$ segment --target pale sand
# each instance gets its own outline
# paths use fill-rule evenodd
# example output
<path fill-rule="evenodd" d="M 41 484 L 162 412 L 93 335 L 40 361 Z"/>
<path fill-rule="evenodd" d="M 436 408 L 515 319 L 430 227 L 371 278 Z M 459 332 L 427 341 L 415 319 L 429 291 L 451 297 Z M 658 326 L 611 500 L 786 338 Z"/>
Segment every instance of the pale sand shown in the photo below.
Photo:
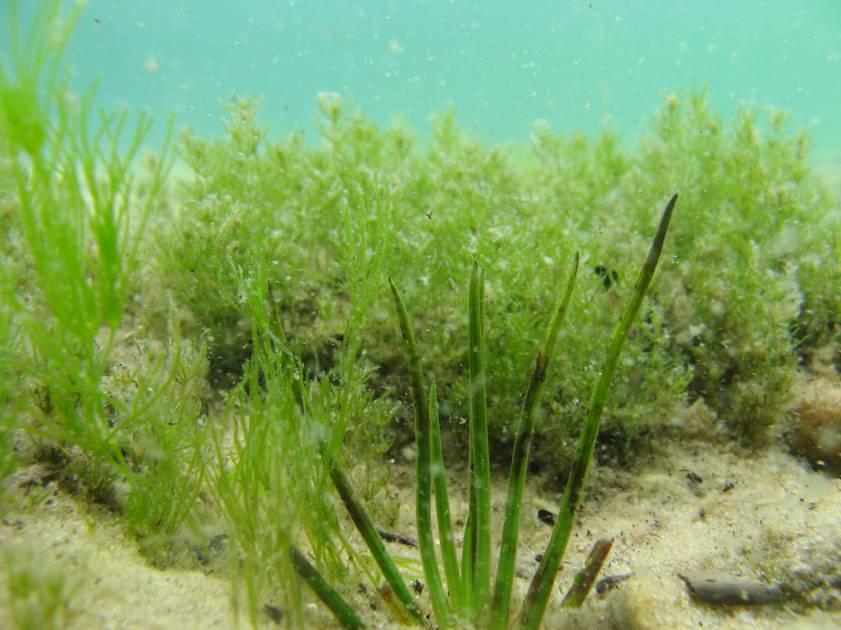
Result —
<path fill-rule="evenodd" d="M 22 512 L 5 514 L 0 525 L 0 545 L 3 549 L 16 548 L 30 551 L 42 565 L 62 570 L 75 585 L 69 602 L 66 627 L 83 629 L 180 628 L 233 628 L 228 581 L 196 571 L 156 570 L 137 551 L 137 545 L 124 534 L 113 515 L 79 505 L 75 499 L 63 493 L 51 491 L 37 506 Z M 0 576 L 0 628 L 14 628 L 9 616 L 6 579 L 7 574 L 4 570 Z"/>
<path fill-rule="evenodd" d="M 614 628 L 841 628 L 841 586 L 818 588 L 812 598 L 835 598 L 834 611 L 800 611 L 793 605 L 761 607 L 712 607 L 693 600 L 677 573 L 701 570 L 778 581 L 797 582 L 799 576 L 838 577 L 841 564 L 841 479 L 815 472 L 779 445 L 756 455 L 723 443 L 667 437 L 653 443 L 633 472 L 604 468 L 594 470 L 559 582 L 565 591 L 573 568 L 580 566 L 594 540 L 613 536 L 614 546 L 600 577 L 631 572 L 633 576 L 605 596 L 591 594 L 581 612 L 558 612 L 556 598 L 547 616 L 545 627 Z M 1 548 L 29 548 L 44 561 L 76 577 L 79 583 L 69 602 L 67 628 L 235 628 L 227 580 L 198 571 L 156 570 L 145 562 L 112 515 L 80 507 L 72 497 L 51 491 L 37 506 L 6 514 L 0 525 Z M 551 530 L 536 518 L 537 506 L 557 510 L 558 495 L 530 488 L 526 496 L 518 567 L 523 575 L 530 575 Z M 387 493 L 400 507 L 390 529 L 414 536 L 412 466 L 397 463 Z M 358 595 L 356 604 L 372 627 L 391 627 L 381 611 L 370 611 L 370 596 Z M 501 474 L 494 484 L 494 509 L 497 520 L 502 511 L 506 482 Z M 0 627 L 11 627 L 4 583 L 0 583 Z M 313 627 L 325 625 L 325 615 L 308 605 Z M 453 508 L 463 510 L 462 488 L 453 483 Z M 396 555 L 413 556 L 411 548 L 390 544 Z M 514 586 L 522 597 L 528 580 L 520 576 Z M 274 625 L 265 617 L 264 626 Z"/>

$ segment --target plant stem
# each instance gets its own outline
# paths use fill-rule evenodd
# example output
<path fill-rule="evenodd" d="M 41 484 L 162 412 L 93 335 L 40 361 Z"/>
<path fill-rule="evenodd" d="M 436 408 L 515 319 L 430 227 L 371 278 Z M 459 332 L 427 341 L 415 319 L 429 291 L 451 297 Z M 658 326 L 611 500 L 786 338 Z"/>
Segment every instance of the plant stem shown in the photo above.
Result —
<path fill-rule="evenodd" d="M 431 498 L 432 490 L 430 470 L 430 423 L 419 357 L 412 327 L 402 299 L 394 283 L 389 280 L 396 307 L 408 362 L 415 411 L 416 457 L 416 521 L 418 533 L 418 542 L 425 576 L 436 618 L 441 628 L 447 627 L 449 623 L 449 606 L 442 584 L 435 555 L 431 509 Z"/>
<path fill-rule="evenodd" d="M 569 303 L 575 282 L 579 263 L 579 255 L 577 251 L 564 293 L 559 300 L 535 359 L 535 366 L 531 375 L 514 443 L 510 473 L 504 523 L 494 590 L 490 623 L 492 628 L 501 630 L 507 627 L 510 607 L 510 601 L 516 558 L 520 520 L 520 512 L 530 450 L 539 404 L 544 389 L 546 376 L 560 327 Z"/>
<path fill-rule="evenodd" d="M 599 539 L 592 547 L 585 564 L 584 568 L 576 573 L 572 585 L 565 596 L 561 605 L 565 608 L 579 608 L 589 593 L 612 546 L 613 539 Z"/>
<path fill-rule="evenodd" d="M 393 560 L 384 545 L 377 531 L 360 502 L 356 498 L 349 481 L 346 476 L 338 467 L 331 463 L 329 470 L 331 479 L 337 491 L 353 521 L 379 566 L 382 573 L 395 595 L 417 622 L 424 624 L 423 617 L 410 590 L 401 576 Z"/>
<path fill-rule="evenodd" d="M 472 492 L 469 492 L 468 514 L 463 536 L 461 574 L 462 582 L 462 592 L 464 595 L 463 607 L 463 612 L 468 618 L 472 616 L 472 610 L 474 609 L 473 598 L 473 591 L 475 556 L 475 526 L 474 522 L 475 508 L 475 498 Z M 470 467 L 470 458 L 468 454 L 468 470 Z"/>
<path fill-rule="evenodd" d="M 458 565 L 449 505 L 446 479 L 441 442 L 440 425 L 438 410 L 436 384 L 434 380 L 430 384 L 428 411 L 430 418 L 431 450 L 431 473 L 434 487 L 436 504 L 436 512 L 442 557 L 452 605 L 458 612 L 463 613 L 464 600 Z"/>
<path fill-rule="evenodd" d="M 298 549 L 290 545 L 289 550 L 290 558 L 296 572 L 310 587 L 331 611 L 342 626 L 351 629 L 365 628 L 364 624 L 348 604 L 326 581 L 315 568 Z"/>
<path fill-rule="evenodd" d="M 469 307 L 469 359 L 471 412 L 470 417 L 470 489 L 472 497 L 471 509 L 475 510 L 473 514 L 475 552 L 474 557 L 471 611 L 475 619 L 486 603 L 490 588 L 490 547 L 490 472 L 486 392 L 486 361 L 484 330 L 484 290 L 482 269 L 474 262 L 470 284 Z"/>
<path fill-rule="evenodd" d="M 588 415 L 580 436 L 575 460 L 565 490 L 560 511 L 548 545 L 537 571 L 534 576 L 521 611 L 520 624 L 524 630 L 535 629 L 540 625 L 571 531 L 575 513 L 580 503 L 582 490 L 598 433 L 605 402 L 622 347 L 647 291 L 658 263 L 677 197 L 675 193 L 666 205 L 656 234 L 635 285 L 631 299 L 615 329 L 608 348 L 603 368 L 590 399 Z"/>

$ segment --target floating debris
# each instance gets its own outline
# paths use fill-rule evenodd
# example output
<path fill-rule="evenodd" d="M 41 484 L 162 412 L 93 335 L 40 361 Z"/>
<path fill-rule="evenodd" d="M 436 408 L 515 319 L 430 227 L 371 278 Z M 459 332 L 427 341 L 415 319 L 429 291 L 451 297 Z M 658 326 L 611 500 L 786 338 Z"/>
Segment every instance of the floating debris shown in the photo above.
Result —
<path fill-rule="evenodd" d="M 597 594 L 601 595 L 618 587 L 618 585 L 634 576 L 632 572 L 622 574 L 618 574 L 607 576 L 601 579 L 596 583 L 595 590 Z"/>
<path fill-rule="evenodd" d="M 393 543 L 397 543 L 412 547 L 417 547 L 417 542 L 414 538 L 401 534 L 394 533 L 379 529 L 376 531 L 380 537 L 386 542 Z"/>
<path fill-rule="evenodd" d="M 551 527 L 555 524 L 556 515 L 552 512 L 548 510 L 542 508 L 538 509 L 537 516 L 540 521 Z"/>
<path fill-rule="evenodd" d="M 263 610 L 266 615 L 270 620 L 276 624 L 280 624 L 283 623 L 283 614 L 282 610 L 278 607 L 274 605 L 268 603 L 264 605 Z"/>

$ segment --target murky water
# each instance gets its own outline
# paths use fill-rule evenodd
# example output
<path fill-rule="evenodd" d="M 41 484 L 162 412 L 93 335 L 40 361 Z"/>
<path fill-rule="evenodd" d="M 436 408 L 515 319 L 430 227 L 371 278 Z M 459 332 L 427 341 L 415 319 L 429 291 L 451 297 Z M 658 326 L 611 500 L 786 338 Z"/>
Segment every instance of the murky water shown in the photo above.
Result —
<path fill-rule="evenodd" d="M 468 2 L 453 0 L 370 0 L 363 2 L 246 0 L 235 3 L 212 0 L 145 0 L 139 4 L 115 0 L 89 0 L 69 54 L 80 87 L 100 77 L 102 104 L 148 108 L 161 117 L 177 110 L 179 125 L 191 125 L 201 136 L 220 132 L 221 104 L 233 94 L 263 98 L 263 116 L 276 136 L 298 128 L 314 136 L 318 93 L 335 91 L 380 124 L 403 119 L 423 136 L 429 115 L 453 106 L 461 123 L 493 143 L 526 141 L 533 122 L 544 119 L 556 132 L 616 130 L 629 140 L 645 129 L 665 93 L 708 85 L 714 109 L 729 117 L 741 103 L 780 107 L 792 112 L 795 124 L 812 130 L 816 162 L 839 162 L 841 139 L 841 4 L 835 0 L 797 0 L 677 2 L 638 0 L 554 0 Z M 7 12 L 10 0 L 2 0 L 0 14 Z"/>

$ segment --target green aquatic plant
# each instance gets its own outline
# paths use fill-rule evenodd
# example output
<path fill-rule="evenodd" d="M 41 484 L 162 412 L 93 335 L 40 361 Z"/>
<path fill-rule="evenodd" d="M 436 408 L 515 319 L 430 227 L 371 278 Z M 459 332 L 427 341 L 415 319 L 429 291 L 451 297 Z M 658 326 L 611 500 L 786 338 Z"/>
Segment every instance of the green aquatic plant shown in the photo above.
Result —
<path fill-rule="evenodd" d="M 148 220 L 165 196 L 165 185 L 174 157 L 170 147 L 171 123 L 158 157 L 148 156 L 141 170 L 136 166 L 153 121 L 146 113 L 133 120 L 127 111 L 110 112 L 97 107 L 95 86 L 78 95 L 72 91 L 63 57 L 83 4 L 76 2 L 68 12 L 60 0 L 42 1 L 27 22 L 22 19 L 18 1 L 10 5 L 10 54 L 0 67 L 0 145 L 4 184 L 3 257 L 9 264 L 2 275 L 0 318 L 4 325 L 0 341 L 13 355 L 18 381 L 13 400 L 0 399 L 0 445 L 11 440 L 3 419 L 9 406 L 17 411 L 14 432 L 27 435 L 33 456 L 56 463 L 59 482 L 80 495 L 122 512 L 128 530 L 142 541 L 144 550 L 154 551 L 181 526 L 194 506 L 202 480 L 201 385 L 204 381 L 206 360 L 201 345 L 182 340 L 173 308 L 161 318 L 168 327 L 164 343 L 141 336 L 126 320 L 139 281 L 140 253 Z"/>
<path fill-rule="evenodd" d="M 58 0 L 40 5 L 25 36 L 20 34 L 17 22 L 17 3 L 13 3 L 11 64 L 0 69 L 0 112 L 16 188 L 14 220 L 26 246 L 24 254 L 32 267 L 31 283 L 12 297 L 16 321 L 26 335 L 33 354 L 27 363 L 41 400 L 40 432 L 50 439 L 68 441 L 115 461 L 121 460 L 119 440 L 113 438 L 119 430 L 103 416 L 108 402 L 101 386 L 124 312 L 144 224 L 160 198 L 171 161 L 166 145 L 141 194 L 137 189 L 131 167 L 151 126 L 151 118 L 142 114 L 132 130 L 126 113 L 94 112 L 94 89 L 77 98 L 72 97 L 61 64 L 62 54 L 79 12 L 78 6 L 65 18 Z"/>
<path fill-rule="evenodd" d="M 258 274 L 253 280 L 241 276 L 240 284 L 247 307 L 252 309 L 253 353 L 244 369 L 244 379 L 229 395 L 225 422 L 211 428 L 215 453 L 209 464 L 209 487 L 230 538 L 231 573 L 234 577 L 234 607 L 238 612 L 244 591 L 247 612 L 253 624 L 257 624 L 261 595 L 275 585 L 280 587 L 285 610 L 290 611 L 300 626 L 301 620 L 300 595 L 289 550 L 303 529 L 321 568 L 328 562 L 333 575 L 339 571 L 338 550 L 330 533 L 334 519 L 325 518 L 325 503 L 316 499 L 326 495 L 326 476 L 318 466 L 318 453 L 309 427 L 317 427 L 321 407 L 309 400 L 310 416 L 304 414 L 301 404 L 308 393 L 304 386 L 300 365 L 289 350 L 267 304 L 265 279 Z M 313 516 L 308 528 L 304 519 Z"/>
<path fill-rule="evenodd" d="M 686 390 L 690 400 L 699 398 L 718 415 L 730 434 L 754 449 L 768 443 L 773 425 L 786 417 L 784 412 L 791 399 L 799 365 L 838 335 L 839 291 L 829 290 L 840 276 L 838 222 L 824 186 L 809 167 L 809 138 L 804 132 L 790 129 L 788 117 L 779 111 L 743 106 L 729 122 L 712 112 L 707 90 L 666 96 L 650 136 L 644 139 L 618 194 L 629 201 L 627 212 L 634 221 L 643 219 L 650 197 L 636 194 L 640 176 L 659 186 L 679 186 L 692 218 L 675 227 L 674 244 L 675 273 L 668 274 L 660 286 L 657 310 L 669 334 L 664 336 L 669 356 L 692 368 Z"/>
<path fill-rule="evenodd" d="M 277 281 L 273 295 L 296 351 L 312 372 L 328 372 L 333 367 L 360 264 L 371 277 L 395 277 L 409 266 L 420 266 L 424 273 L 404 280 L 400 289 L 417 310 L 416 325 L 425 331 L 424 353 L 448 402 L 440 408 L 443 424 L 465 440 L 470 394 L 462 366 L 467 364 L 467 329 L 456 324 L 461 310 L 452 280 L 474 259 L 495 270 L 486 287 L 498 313 L 486 336 L 487 351 L 496 358 L 487 383 L 490 441 L 511 448 L 521 394 L 521 376 L 533 359 L 531 332 L 542 325 L 535 304 L 550 301 L 552 279 L 576 242 L 583 253 L 577 300 L 572 302 L 558 340 L 569 348 L 561 359 L 567 378 L 550 384 L 543 407 L 558 421 L 536 424 L 535 466 L 561 474 L 572 464 L 576 432 L 587 416 L 580 394 L 596 376 L 592 359 L 619 295 L 633 281 L 635 252 L 645 245 L 635 226 L 653 227 L 648 212 L 657 191 L 679 189 L 687 212 L 675 235 L 675 256 L 662 263 L 671 272 L 653 291 L 640 325 L 624 347 L 623 360 L 634 367 L 617 376 L 611 389 L 617 403 L 605 411 L 601 427 L 611 435 L 599 455 L 620 462 L 633 460 L 640 440 L 669 421 L 687 400 L 702 399 L 733 436 L 758 446 L 782 413 L 799 363 L 823 356 L 828 343 L 838 347 L 840 302 L 834 287 L 841 271 L 837 225 L 830 199 L 807 165 L 808 142 L 775 113 L 766 119 L 747 108 L 729 121 L 715 115 L 704 90 L 666 98 L 650 133 L 630 148 L 611 134 L 562 136 L 536 124 L 529 145 L 513 150 L 488 145 L 461 129 L 451 113 L 433 118 L 428 143 L 419 142 L 403 128 L 381 129 L 333 95 L 320 99 L 320 143 L 306 143 L 299 132 L 275 139 L 260 122 L 255 101 L 240 98 L 230 105 L 224 138 L 208 140 L 187 133 L 181 144 L 182 156 L 195 174 L 179 188 L 178 210 L 153 224 L 160 249 L 151 283 L 185 310 L 185 336 L 205 335 L 213 385 L 220 389 L 236 381 L 250 350 L 247 318 L 238 309 L 228 259 L 247 269 L 257 260 L 271 265 Z M 360 363 L 374 369 L 369 385 L 395 405 L 394 432 L 404 438 L 412 414 L 395 394 L 405 386 L 397 332 L 388 325 L 388 293 L 379 287 L 354 334 L 362 341 Z M 529 255 L 543 239 L 558 245 L 538 258 Z M 142 313 L 151 327 L 158 318 L 150 308 Z"/>
<path fill-rule="evenodd" d="M 537 353 L 516 434 L 512 458 L 507 501 L 495 583 L 491 591 L 491 545 L 490 466 L 487 418 L 487 373 L 485 340 L 483 271 L 474 263 L 469 292 L 469 365 L 471 402 L 469 454 L 469 511 L 466 524 L 460 565 L 457 560 L 442 455 L 436 389 L 433 381 L 428 396 L 412 324 L 402 298 L 394 282 L 390 282 L 407 358 L 414 405 L 416 446 L 416 521 L 421 560 L 435 618 L 440 628 L 450 627 L 459 620 L 505 629 L 509 626 L 510 603 L 519 534 L 520 510 L 536 416 L 561 323 L 568 308 L 578 270 L 578 258 L 576 254 L 566 289 L 557 305 Z M 570 535 L 599 430 L 600 421 L 621 351 L 656 270 L 677 198 L 675 194 L 668 202 L 630 298 L 610 340 L 601 370 L 591 393 L 586 422 L 581 430 L 576 457 L 564 491 L 560 512 L 548 544 L 520 612 L 518 627 L 532 629 L 539 627 Z M 417 621 L 423 623 L 416 603 L 342 471 L 328 460 L 334 485 L 395 595 Z M 361 622 L 336 592 L 324 590 L 322 582 L 313 582 L 316 592 L 345 627 L 360 627 Z M 433 535 L 433 494 L 435 498 L 442 561 L 439 566 Z M 297 572 L 309 582 L 312 567 L 303 567 Z"/>
<path fill-rule="evenodd" d="M 333 592 L 321 574 L 346 584 L 353 574 L 343 561 L 342 550 L 356 559 L 356 569 L 368 570 L 366 561 L 353 551 L 339 528 L 326 460 L 343 464 L 362 447 L 355 443 L 367 435 L 353 426 L 363 421 L 370 425 L 369 440 L 376 441 L 379 426 L 387 420 L 387 408 L 366 389 L 367 373 L 357 362 L 353 339 L 347 339 L 335 366 L 328 374 L 313 375 L 293 350 L 294 342 L 287 338 L 272 292 L 274 282 L 270 265 L 256 265 L 252 270 L 232 269 L 242 301 L 240 308 L 252 327 L 253 349 L 243 371 L 244 379 L 228 393 L 223 421 L 209 427 L 215 451 L 207 463 L 208 488 L 228 536 L 235 609 L 243 609 L 252 623 L 257 625 L 262 601 L 269 597 L 298 628 L 306 625 L 298 577 L 324 597 Z M 378 463 L 368 461 L 359 466 L 371 476 Z M 378 448 L 366 443 L 364 453 Z"/>
<path fill-rule="evenodd" d="M 93 89 L 74 96 L 62 60 L 82 4 L 43 0 L 30 16 L 12 1 L 7 57 L 0 71 L 0 478 L 30 455 L 19 447 L 24 433 L 57 468 L 64 488 L 115 509 L 150 559 L 166 562 L 169 539 L 191 522 L 198 502 L 212 526 L 225 525 L 234 582 L 255 625 L 266 597 L 282 604 L 292 623 L 304 624 L 300 583 L 308 583 L 348 627 L 362 624 L 342 600 L 361 570 L 374 582 L 379 569 L 408 620 L 427 620 L 402 572 L 408 563 L 390 557 L 374 525 L 385 514 L 365 510 L 388 476 L 380 456 L 410 421 L 400 344 L 409 355 L 416 430 L 421 561 L 434 616 L 442 625 L 456 619 L 503 625 L 508 623 L 524 481 L 529 462 L 569 479 L 561 518 L 519 618 L 526 627 L 540 617 L 567 540 L 584 477 L 600 431 L 617 437 L 607 454 L 621 454 L 650 427 L 663 427 L 686 397 L 701 398 L 736 436 L 760 445 L 789 397 L 798 364 L 841 363 L 841 230 L 830 199 L 808 169 L 806 137 L 787 131 L 785 116 L 743 109 L 728 123 L 712 114 L 705 91 L 667 98 L 650 135 L 629 151 L 613 135 L 558 137 L 539 124 L 522 152 L 488 146 L 460 129 L 452 112 L 434 118 L 428 144 L 418 143 L 406 128 L 381 129 L 332 94 L 320 97 L 319 143 L 304 142 L 303 132 L 272 140 L 253 99 L 233 99 L 223 139 L 209 140 L 184 132 L 179 154 L 193 174 L 168 187 L 174 153 L 167 141 L 145 171 L 136 167 L 152 118 L 98 110 Z M 677 187 L 687 214 L 672 230 L 672 252 L 631 336 L 627 329 L 641 305 L 630 303 L 601 371 L 592 359 L 630 283 L 656 195 Z M 451 517 L 441 441 L 441 424 L 469 443 L 469 513 L 460 557 Z M 490 530 L 490 459 L 506 453 L 513 450 L 499 558 L 494 568 Z M 533 331 L 545 326 L 538 305 L 553 298 L 560 262 L 574 258 L 570 242 L 583 251 L 534 360 Z M 355 551 L 335 515 L 331 482 L 372 553 Z M 468 327 L 460 327 L 454 278 L 473 260 Z M 564 378 L 545 380 L 554 345 L 566 348 L 554 361 Z M 424 371 L 411 329 L 423 331 Z M 484 329 L 485 290 L 496 326 Z M 532 254 L 540 241 L 557 245 L 538 259 Z M 205 559 L 214 545 L 199 534 L 197 546 Z M 378 281 L 401 277 L 390 296 Z M 425 269 L 417 279 L 397 275 L 408 267 Z M 535 367 L 522 404 L 523 374 Z M 589 406 L 578 397 L 596 381 Z M 394 327 L 390 299 L 400 312 L 401 327 Z M 638 283 L 633 299 L 648 292 Z"/>

